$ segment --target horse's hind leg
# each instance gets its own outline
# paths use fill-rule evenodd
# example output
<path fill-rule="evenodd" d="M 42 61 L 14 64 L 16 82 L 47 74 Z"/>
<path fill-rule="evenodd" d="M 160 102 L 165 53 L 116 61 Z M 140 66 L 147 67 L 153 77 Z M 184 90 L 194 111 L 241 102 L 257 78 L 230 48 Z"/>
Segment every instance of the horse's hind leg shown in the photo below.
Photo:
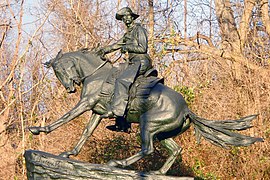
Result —
<path fill-rule="evenodd" d="M 78 154 L 88 138 L 92 135 L 94 131 L 100 122 L 101 119 L 100 116 L 101 115 L 93 114 L 92 115 L 82 134 L 80 139 L 74 148 L 70 151 L 64 152 L 60 154 L 60 156 L 69 158 L 68 157 L 71 155 L 75 155 L 74 156 L 78 155 Z"/>
<path fill-rule="evenodd" d="M 141 151 L 134 155 L 126 159 L 120 160 L 110 160 L 107 164 L 110 166 L 115 166 L 119 165 L 123 166 L 127 166 L 139 160 L 145 156 L 150 154 L 154 151 L 153 142 L 153 135 L 154 133 L 149 131 L 143 126 L 141 126 L 141 135 L 142 147 Z"/>
<path fill-rule="evenodd" d="M 166 174 L 167 170 L 168 171 L 175 161 L 178 155 L 181 153 L 182 149 L 172 138 L 167 138 L 169 139 L 161 140 L 161 144 L 167 149 L 168 149 L 170 155 L 169 157 L 164 164 L 159 170 L 154 172 L 156 174 Z"/>

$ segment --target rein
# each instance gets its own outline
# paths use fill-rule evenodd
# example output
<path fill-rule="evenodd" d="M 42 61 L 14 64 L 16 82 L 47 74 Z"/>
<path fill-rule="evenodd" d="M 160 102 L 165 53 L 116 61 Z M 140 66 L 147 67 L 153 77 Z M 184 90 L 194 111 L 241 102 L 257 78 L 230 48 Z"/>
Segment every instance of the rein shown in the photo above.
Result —
<path fill-rule="evenodd" d="M 91 73 L 81 78 L 81 82 L 82 81 L 86 78 L 90 76 L 91 76 L 101 68 L 110 60 L 106 59 L 106 61 L 105 61 L 100 65 Z"/>
<path fill-rule="evenodd" d="M 93 72 L 81 78 L 81 82 L 82 81 L 86 78 L 90 76 L 91 76 L 101 68 L 108 62 L 109 62 L 109 59 L 106 58 L 106 62 L 105 60 L 104 63 L 103 63 L 96 68 Z M 113 64 L 117 61 L 123 56 L 121 54 L 117 59 L 110 63 Z"/>

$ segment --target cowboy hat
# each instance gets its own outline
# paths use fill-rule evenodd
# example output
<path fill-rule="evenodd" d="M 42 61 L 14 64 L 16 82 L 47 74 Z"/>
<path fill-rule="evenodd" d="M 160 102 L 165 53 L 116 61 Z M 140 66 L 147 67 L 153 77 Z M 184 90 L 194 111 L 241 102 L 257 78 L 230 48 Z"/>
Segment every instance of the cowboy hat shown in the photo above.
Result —
<path fill-rule="evenodd" d="M 116 19 L 118 20 L 122 20 L 123 16 L 126 16 L 124 15 L 130 14 L 134 19 L 134 20 L 138 18 L 140 16 L 132 12 L 132 11 L 129 7 L 125 7 L 121 9 L 116 13 Z"/>

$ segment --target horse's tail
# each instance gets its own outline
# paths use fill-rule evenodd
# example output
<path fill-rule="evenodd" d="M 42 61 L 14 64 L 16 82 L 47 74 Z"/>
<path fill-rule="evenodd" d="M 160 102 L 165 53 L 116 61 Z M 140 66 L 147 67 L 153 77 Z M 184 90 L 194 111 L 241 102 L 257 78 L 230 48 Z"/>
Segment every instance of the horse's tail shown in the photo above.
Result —
<path fill-rule="evenodd" d="M 263 139 L 261 138 L 252 137 L 240 134 L 234 131 L 239 131 L 247 129 L 252 127 L 251 123 L 253 119 L 257 117 L 257 115 L 252 115 L 244 117 L 240 119 L 234 120 L 225 120 L 217 121 L 209 120 L 202 118 L 198 117 L 197 115 L 190 111 L 189 115 L 189 119 L 194 123 L 195 127 L 195 131 L 197 142 L 200 143 L 201 136 L 202 136 L 207 140 L 214 144 L 223 148 L 227 148 L 230 146 L 248 146 L 256 142 L 263 142 Z"/>

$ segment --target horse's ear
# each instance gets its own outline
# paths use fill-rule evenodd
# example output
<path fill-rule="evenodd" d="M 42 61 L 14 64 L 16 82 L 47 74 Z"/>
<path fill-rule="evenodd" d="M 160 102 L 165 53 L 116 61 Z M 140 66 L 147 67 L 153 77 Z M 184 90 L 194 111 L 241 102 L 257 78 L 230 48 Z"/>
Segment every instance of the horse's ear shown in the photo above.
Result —
<path fill-rule="evenodd" d="M 44 63 L 42 63 L 46 68 L 50 68 L 52 66 L 52 62 L 54 59 L 51 60 Z"/>
<path fill-rule="evenodd" d="M 50 68 L 55 61 L 63 56 L 62 49 L 58 52 L 58 53 L 56 57 L 56 58 L 50 60 L 44 63 L 42 63 L 46 68 Z"/>
<path fill-rule="evenodd" d="M 62 57 L 63 53 L 62 52 L 62 48 L 58 53 L 55 59 L 55 60 Z"/>

